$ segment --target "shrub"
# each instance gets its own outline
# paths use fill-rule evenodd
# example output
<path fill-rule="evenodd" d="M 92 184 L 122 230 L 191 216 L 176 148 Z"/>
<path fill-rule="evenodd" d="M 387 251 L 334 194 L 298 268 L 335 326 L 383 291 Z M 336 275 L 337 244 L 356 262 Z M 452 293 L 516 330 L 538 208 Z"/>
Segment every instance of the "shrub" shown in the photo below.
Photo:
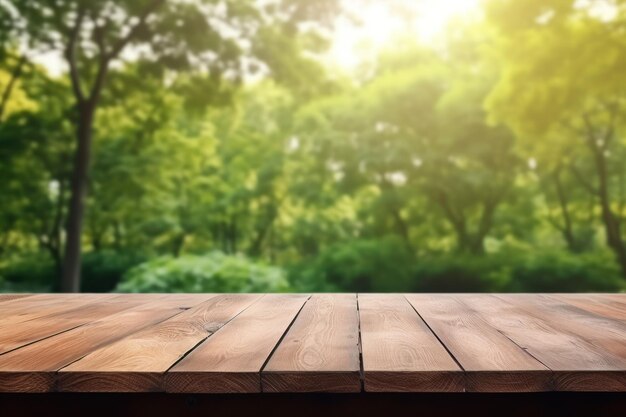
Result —
<path fill-rule="evenodd" d="M 307 263 L 302 263 L 291 269 L 291 281 L 300 291 L 351 291 L 374 292 L 408 291 L 411 287 L 411 267 L 413 263 L 413 257 L 402 240 L 394 237 L 389 237 L 378 240 L 360 240 L 333 245 L 326 249 L 315 259 Z"/>
<path fill-rule="evenodd" d="M 9 260 L 0 269 L 0 276 L 1 290 L 5 292 L 48 292 L 53 290 L 57 282 L 57 271 L 48 254 L 41 254 L 33 254 Z"/>
<path fill-rule="evenodd" d="M 229 256 L 218 252 L 214 252 L 203 256 L 187 255 L 178 258 L 168 257 L 161 257 L 141 264 L 128 271 L 116 290 L 121 292 L 279 292 L 289 290 L 288 282 L 282 269 L 255 263 L 241 256 Z"/>
<path fill-rule="evenodd" d="M 420 259 L 415 266 L 415 291 L 432 292 L 580 292 L 605 291 L 610 292 L 622 290 L 625 286 L 618 266 L 611 253 L 599 252 L 577 254 L 556 250 L 514 250 L 478 257 L 449 255 L 440 257 Z"/>
<path fill-rule="evenodd" d="M 291 281 L 297 290 L 306 291 L 418 292 L 562 292 L 619 291 L 624 289 L 624 280 L 611 253 L 601 252 L 575 254 L 559 250 L 508 248 L 496 253 L 480 256 L 465 254 L 425 255 L 416 258 L 412 257 L 400 240 L 387 238 L 380 240 L 362 240 L 334 245 L 321 253 L 316 259 L 296 266 L 290 270 Z"/>
<path fill-rule="evenodd" d="M 133 267 L 145 261 L 145 257 L 136 253 L 122 252 L 106 251 L 92 252 L 88 253 L 83 256 L 82 265 L 82 270 L 81 291 L 86 292 L 108 292 L 113 291 L 122 278 L 124 274 Z"/>
<path fill-rule="evenodd" d="M 510 283 L 510 269 L 515 267 L 505 262 L 501 259 L 493 256 L 446 255 L 428 258 L 420 258 L 416 263 L 413 269 L 414 273 L 414 283 L 413 290 L 417 292 L 495 292 L 506 291 Z"/>
<path fill-rule="evenodd" d="M 573 254 L 561 251 L 539 251 L 530 256 L 526 256 L 513 270 L 510 291 L 521 292 L 610 292 L 622 290 L 624 286 L 624 280 L 621 274 L 620 269 L 612 253 L 604 252 L 594 252 L 579 254 Z"/>

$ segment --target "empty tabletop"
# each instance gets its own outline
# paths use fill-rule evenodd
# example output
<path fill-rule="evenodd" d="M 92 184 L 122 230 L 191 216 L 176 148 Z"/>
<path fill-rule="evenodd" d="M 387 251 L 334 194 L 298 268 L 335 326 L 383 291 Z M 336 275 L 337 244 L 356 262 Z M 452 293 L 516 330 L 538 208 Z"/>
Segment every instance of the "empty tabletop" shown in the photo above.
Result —
<path fill-rule="evenodd" d="M 0 294 L 0 393 L 54 392 L 276 393 L 435 392 L 495 392 L 596 391 L 626 392 L 626 294 L 341 294 Z"/>

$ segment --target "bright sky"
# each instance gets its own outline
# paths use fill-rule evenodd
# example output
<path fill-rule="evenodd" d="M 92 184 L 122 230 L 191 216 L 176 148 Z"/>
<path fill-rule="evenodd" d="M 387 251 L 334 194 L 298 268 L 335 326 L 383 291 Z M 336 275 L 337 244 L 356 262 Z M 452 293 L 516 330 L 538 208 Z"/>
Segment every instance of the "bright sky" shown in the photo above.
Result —
<path fill-rule="evenodd" d="M 481 0 L 342 0 L 347 8 L 358 19 L 358 23 L 346 18 L 340 18 L 336 28 L 332 46 L 327 56 L 330 64 L 337 65 L 347 72 L 355 69 L 362 61 L 374 58 L 385 46 L 390 44 L 397 35 L 414 37 L 427 44 L 435 44 L 452 21 L 479 14 Z M 65 65 L 59 57 L 53 54 L 47 54 L 37 59 L 55 75 L 61 74 L 64 70 Z"/>
<path fill-rule="evenodd" d="M 385 45 L 389 45 L 397 35 L 412 36 L 426 44 L 434 44 L 445 32 L 449 24 L 455 20 L 477 15 L 480 10 L 480 0 L 343 0 L 345 5 L 355 14 L 361 24 L 356 24 L 342 18 L 337 27 L 329 57 L 331 61 L 348 71 L 355 68 L 361 61 L 377 54 Z"/>

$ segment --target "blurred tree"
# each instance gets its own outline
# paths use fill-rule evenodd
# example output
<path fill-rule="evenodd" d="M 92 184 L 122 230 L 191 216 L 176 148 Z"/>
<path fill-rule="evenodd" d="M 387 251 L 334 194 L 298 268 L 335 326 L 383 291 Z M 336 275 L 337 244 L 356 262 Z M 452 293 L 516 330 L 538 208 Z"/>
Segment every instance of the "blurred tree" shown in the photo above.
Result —
<path fill-rule="evenodd" d="M 624 139 L 624 1 L 488 0 L 486 21 L 451 25 L 441 39 L 419 44 L 400 36 L 376 57 L 372 50 L 350 77 L 320 56 L 333 34 L 323 26 L 336 18 L 336 1 L 269 0 L 117 1 L 0 1 L 0 196 L 0 287 L 4 290 L 57 290 L 62 270 L 72 188 L 72 158 L 78 150 L 77 123 L 90 104 L 92 108 L 93 133 L 82 239 L 81 290 L 220 291 L 272 290 L 331 291 L 615 291 L 624 287 L 618 263 L 626 204 L 626 143 Z M 47 74 L 37 54 L 65 50 L 73 35 L 75 70 L 83 100 L 79 106 L 70 77 L 60 68 Z M 90 98 L 102 67 L 105 75 L 96 101 Z M 117 41 L 130 37 L 115 59 L 111 54 Z M 410 29 L 413 19 L 402 11 L 401 26 Z M 141 17 L 151 4 L 157 5 L 141 24 Z"/>
<path fill-rule="evenodd" d="M 0 192 L 3 196 L 5 204 L 0 212 L 4 248 L 13 232 L 20 232 L 35 239 L 38 245 L 49 254 L 57 271 L 61 270 L 63 245 L 62 236 L 63 223 L 66 216 L 65 208 L 69 193 L 69 171 L 72 147 L 65 139 L 71 135 L 71 98 L 66 92 L 66 85 L 48 80 L 42 72 L 35 71 L 29 75 L 28 82 L 23 85 L 29 96 L 38 98 L 35 112 L 32 106 L 27 106 L 18 111 L 15 107 L 19 102 L 13 99 L 10 113 L 5 121 L 0 124 L 0 176 L 3 180 L 0 184 Z M 15 99 L 25 92 L 16 91 Z"/>
<path fill-rule="evenodd" d="M 338 189 L 351 192 L 375 185 L 378 198 L 368 212 L 379 234 L 392 233 L 401 237 L 410 250 L 415 251 L 411 228 L 425 209 L 423 202 L 416 211 L 409 209 L 411 203 L 425 196 L 455 232 L 458 250 L 479 254 L 484 253 L 484 239 L 493 229 L 498 207 L 509 197 L 516 176 L 518 161 L 513 151 L 514 137 L 506 128 L 488 126 L 481 104 L 491 85 L 487 72 L 474 72 L 459 58 L 457 66 L 451 66 L 434 53 L 418 49 L 400 51 L 397 55 L 383 57 L 373 78 L 357 91 L 348 90 L 345 94 L 326 99 L 309 107 L 303 114 L 301 129 L 314 145 L 318 163 L 329 172 L 330 181 L 335 182 Z"/>
<path fill-rule="evenodd" d="M 14 0 L 9 6 L 1 6 L 0 25 L 3 29 L 2 44 L 11 41 L 25 44 L 32 51 L 61 51 L 65 59 L 76 104 L 76 151 L 71 186 L 62 285 L 63 291 L 79 291 L 80 282 L 81 234 L 82 230 L 92 143 L 92 129 L 109 71 L 118 61 L 138 60 L 150 63 L 161 72 L 168 70 L 206 73 L 211 80 L 218 80 L 223 76 L 239 79 L 247 66 L 241 56 L 252 55 L 250 45 L 255 42 L 259 27 L 273 21 L 281 23 L 296 33 L 298 22 L 328 18 L 336 11 L 335 1 L 327 0 L 300 2 L 289 0 L 273 2 L 263 5 L 251 0 L 247 1 L 236 0 L 183 2 L 162 0 L 81 0 L 77 1 L 55 0 L 45 3 L 35 0 Z M 228 34 L 237 33 L 236 38 Z"/>
<path fill-rule="evenodd" d="M 488 3 L 488 20 L 497 32 L 497 48 L 503 72 L 499 83 L 489 98 L 488 105 L 494 119 L 508 123 L 518 134 L 524 143 L 545 167 L 544 171 L 554 178 L 563 214 L 562 228 L 570 245 L 575 244 L 569 202 L 573 194 L 557 183 L 564 169 L 577 180 L 579 186 L 595 199 L 598 206 L 607 244 L 614 253 L 626 277 L 626 242 L 623 236 L 626 194 L 626 166 L 622 159 L 626 150 L 623 134 L 626 120 L 625 102 L 626 90 L 626 38 L 624 34 L 624 19 L 626 15 L 626 1 L 605 2 L 602 8 L 595 2 L 582 2 L 571 0 L 532 1 L 494 0 Z"/>

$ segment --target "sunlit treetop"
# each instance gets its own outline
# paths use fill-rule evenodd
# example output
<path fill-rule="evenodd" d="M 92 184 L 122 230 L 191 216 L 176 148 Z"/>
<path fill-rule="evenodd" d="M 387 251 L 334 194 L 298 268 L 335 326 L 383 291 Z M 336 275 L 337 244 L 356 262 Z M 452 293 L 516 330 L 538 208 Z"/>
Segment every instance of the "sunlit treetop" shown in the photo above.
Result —
<path fill-rule="evenodd" d="M 495 120 L 505 121 L 514 126 L 519 133 L 535 135 L 543 133 L 553 128 L 561 128 L 565 124 L 579 124 L 583 122 L 583 116 L 597 113 L 610 114 L 605 111 L 623 96 L 626 83 L 626 23 L 626 3 L 622 1 L 609 1 L 596 3 L 568 0 L 518 0 L 514 1 L 494 0 L 488 4 L 488 22 L 497 29 L 496 43 L 502 66 L 502 77 L 487 102 Z M 598 4 L 605 4 L 601 10 Z"/>
<path fill-rule="evenodd" d="M 337 13 L 336 0 L 297 1 L 285 0 L 83 0 L 76 1 L 54 0 L 43 2 L 36 0 L 16 0 L 9 2 L 0 0 L 0 42 L 22 50 L 34 58 L 53 52 L 63 56 L 69 74 L 81 79 L 74 89 L 97 83 L 100 64 L 107 61 L 114 68 L 123 62 L 140 60 L 151 64 L 154 71 L 179 70 L 208 73 L 236 81 L 247 75 L 261 70 L 272 71 L 255 53 L 257 44 L 265 39 L 259 35 L 270 27 L 280 31 L 284 36 L 294 36 L 303 22 L 312 21 L 319 25 L 328 24 Z M 86 98 L 89 91 L 82 91 Z"/>

